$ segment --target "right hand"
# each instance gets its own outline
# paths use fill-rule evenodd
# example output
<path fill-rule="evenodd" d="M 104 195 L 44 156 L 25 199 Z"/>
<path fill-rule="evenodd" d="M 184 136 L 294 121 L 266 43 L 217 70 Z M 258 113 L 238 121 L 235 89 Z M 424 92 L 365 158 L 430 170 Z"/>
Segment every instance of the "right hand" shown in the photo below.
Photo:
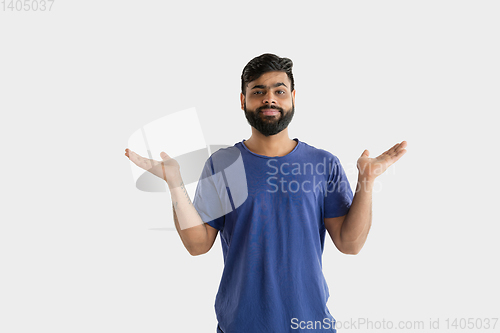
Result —
<path fill-rule="evenodd" d="M 125 151 L 125 155 L 135 164 L 141 168 L 164 180 L 169 184 L 176 179 L 180 179 L 180 168 L 179 163 L 164 152 L 159 153 L 163 161 L 158 161 L 146 158 L 141 156 L 127 148 Z"/>

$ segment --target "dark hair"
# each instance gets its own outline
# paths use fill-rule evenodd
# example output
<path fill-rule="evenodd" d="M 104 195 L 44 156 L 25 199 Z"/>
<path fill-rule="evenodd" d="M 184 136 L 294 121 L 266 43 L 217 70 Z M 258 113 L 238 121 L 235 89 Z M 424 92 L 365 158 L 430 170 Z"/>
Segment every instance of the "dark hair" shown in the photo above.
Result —
<path fill-rule="evenodd" d="M 244 95 L 246 94 L 246 87 L 248 83 L 257 79 L 263 74 L 267 72 L 276 71 L 281 71 L 286 73 L 291 83 L 290 91 L 294 91 L 294 81 L 292 72 L 293 62 L 288 58 L 281 58 L 273 54 L 266 53 L 252 59 L 244 68 L 241 77 L 242 82 L 241 85 L 241 90 Z"/>

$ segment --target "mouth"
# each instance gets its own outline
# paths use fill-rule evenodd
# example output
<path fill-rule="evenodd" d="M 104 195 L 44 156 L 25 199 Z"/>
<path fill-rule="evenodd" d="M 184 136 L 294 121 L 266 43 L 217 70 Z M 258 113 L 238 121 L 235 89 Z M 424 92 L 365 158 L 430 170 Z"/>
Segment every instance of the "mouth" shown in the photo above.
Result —
<path fill-rule="evenodd" d="M 265 108 L 267 109 L 262 109 L 260 112 L 265 115 L 270 115 L 268 116 L 276 115 L 280 114 L 280 111 L 272 108 Z"/>

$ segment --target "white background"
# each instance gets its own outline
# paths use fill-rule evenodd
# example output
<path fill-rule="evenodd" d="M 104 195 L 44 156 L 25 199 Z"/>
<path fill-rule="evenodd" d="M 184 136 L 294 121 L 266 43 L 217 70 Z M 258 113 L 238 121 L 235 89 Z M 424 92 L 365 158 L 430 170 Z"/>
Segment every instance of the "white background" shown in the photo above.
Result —
<path fill-rule="evenodd" d="M 250 1 L 246 2 L 188 1 L 55 1 L 50 12 L 0 11 L 1 208 L 0 243 L 0 332 L 215 332 L 216 322 L 213 306 L 223 266 L 220 239 L 208 254 L 191 258 L 174 231 L 160 230 L 173 226 L 167 193 L 146 193 L 135 189 L 129 160 L 123 155 L 130 135 L 140 127 L 173 112 L 196 106 L 207 144 L 233 144 L 249 137 L 250 129 L 239 106 L 240 72 L 251 58 L 269 52 L 293 59 L 296 88 L 296 115 L 289 129 L 290 136 L 336 154 L 345 166 L 353 188 L 356 182 L 355 161 L 365 148 L 376 156 L 403 139 L 408 141 L 408 153 L 380 179 L 381 188 L 374 194 L 373 225 L 366 245 L 358 256 L 343 256 L 327 237 L 323 260 L 324 272 L 330 287 L 329 311 L 340 322 L 365 318 L 374 321 L 423 321 L 428 329 L 429 319 L 440 319 L 440 332 L 466 330 L 446 330 L 446 318 L 500 318 L 498 254 L 498 133 L 500 58 L 500 3 L 496 1 Z M 338 332 L 366 332 L 358 328 Z"/>

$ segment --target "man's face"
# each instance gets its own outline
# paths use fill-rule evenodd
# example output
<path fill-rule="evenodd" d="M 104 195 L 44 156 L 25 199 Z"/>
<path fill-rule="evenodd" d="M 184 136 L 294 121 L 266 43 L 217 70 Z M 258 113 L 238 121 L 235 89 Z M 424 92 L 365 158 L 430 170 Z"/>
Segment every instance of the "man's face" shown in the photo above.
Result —
<path fill-rule="evenodd" d="M 246 95 L 241 94 L 241 106 L 250 125 L 266 136 L 274 135 L 281 132 L 288 126 L 292 119 L 294 114 L 294 105 L 295 91 L 290 92 L 290 80 L 285 72 L 274 71 L 265 73 L 255 80 L 247 84 Z"/>

